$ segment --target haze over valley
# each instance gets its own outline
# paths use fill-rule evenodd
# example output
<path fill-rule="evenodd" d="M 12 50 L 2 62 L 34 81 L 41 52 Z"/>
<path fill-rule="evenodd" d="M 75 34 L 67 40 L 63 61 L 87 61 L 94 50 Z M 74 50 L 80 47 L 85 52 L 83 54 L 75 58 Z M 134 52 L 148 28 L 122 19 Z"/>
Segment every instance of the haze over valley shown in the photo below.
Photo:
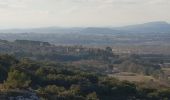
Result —
<path fill-rule="evenodd" d="M 81 45 L 86 46 L 104 48 L 102 47 L 110 46 L 117 52 L 144 53 L 154 53 L 158 54 L 162 53 L 169 54 L 170 44 L 169 46 L 170 38 L 170 25 L 166 22 L 159 21 L 157 22 L 151 22 L 142 24 L 132 25 L 121 27 L 89 27 L 85 28 L 79 27 L 72 28 L 50 27 L 39 28 L 27 29 L 16 29 L 0 30 L 1 34 L 0 35 L 0 39 L 9 40 L 9 41 L 20 40 L 32 40 L 48 42 L 55 45 Z M 156 49 L 151 49 L 154 48 Z"/>

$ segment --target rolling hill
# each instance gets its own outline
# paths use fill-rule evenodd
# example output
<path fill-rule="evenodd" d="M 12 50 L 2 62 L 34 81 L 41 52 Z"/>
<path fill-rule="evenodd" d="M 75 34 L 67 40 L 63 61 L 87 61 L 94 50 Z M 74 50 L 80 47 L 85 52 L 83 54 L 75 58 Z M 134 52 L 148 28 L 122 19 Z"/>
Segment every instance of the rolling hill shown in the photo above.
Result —
<path fill-rule="evenodd" d="M 78 27 L 69 28 L 59 27 L 47 27 L 24 29 L 10 29 L 0 30 L 0 33 L 75 33 L 92 34 L 107 34 L 124 33 L 169 33 L 170 31 L 170 24 L 166 22 L 162 21 L 158 21 L 156 22 L 152 22 L 141 24 L 131 25 L 120 27 L 109 27 L 111 28 L 105 27 L 86 27 L 88 28 Z"/>

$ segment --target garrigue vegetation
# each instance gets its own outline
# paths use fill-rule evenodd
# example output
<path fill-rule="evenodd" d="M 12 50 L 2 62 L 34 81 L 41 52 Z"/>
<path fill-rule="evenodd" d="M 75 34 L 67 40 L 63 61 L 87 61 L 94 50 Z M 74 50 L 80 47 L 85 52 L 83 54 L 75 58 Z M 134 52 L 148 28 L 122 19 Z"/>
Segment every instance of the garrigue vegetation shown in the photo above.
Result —
<path fill-rule="evenodd" d="M 19 60 L 11 56 L 7 55 L 1 55 L 0 58 L 0 83 L 2 86 L 0 90 L 2 93 L 4 90 L 7 92 L 10 90 L 19 90 L 32 91 L 36 93 L 41 99 L 50 100 L 169 100 L 170 98 L 170 89 L 166 87 L 159 87 L 153 88 L 139 84 L 125 81 L 120 81 L 117 79 L 106 76 L 98 73 L 92 72 L 88 72 L 80 70 L 74 69 L 74 67 L 67 65 L 56 63 L 49 62 L 35 61 L 27 59 L 21 59 Z"/>

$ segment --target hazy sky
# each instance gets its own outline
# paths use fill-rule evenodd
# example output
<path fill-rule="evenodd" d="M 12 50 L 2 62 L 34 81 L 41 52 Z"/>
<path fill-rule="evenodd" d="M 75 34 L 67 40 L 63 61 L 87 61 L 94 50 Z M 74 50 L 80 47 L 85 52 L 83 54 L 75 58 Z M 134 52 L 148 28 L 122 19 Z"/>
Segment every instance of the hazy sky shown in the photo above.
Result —
<path fill-rule="evenodd" d="M 30 27 L 55 26 L 66 26 L 68 27 L 73 26 L 71 27 L 80 26 L 118 26 L 123 25 L 140 23 L 154 21 L 165 21 L 170 22 L 170 0 L 0 0 L 0 28 L 10 28 L 23 27 L 21 28 Z"/>

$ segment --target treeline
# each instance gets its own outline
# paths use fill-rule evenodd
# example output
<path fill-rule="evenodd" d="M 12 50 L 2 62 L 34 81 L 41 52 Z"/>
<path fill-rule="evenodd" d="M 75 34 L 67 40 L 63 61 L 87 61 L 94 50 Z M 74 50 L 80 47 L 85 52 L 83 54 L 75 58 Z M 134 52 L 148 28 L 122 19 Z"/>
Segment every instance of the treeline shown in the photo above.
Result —
<path fill-rule="evenodd" d="M 117 55 L 115 55 L 112 53 L 112 49 L 109 47 L 105 48 L 107 49 L 87 48 L 80 46 L 56 46 L 51 44 L 47 42 L 36 41 L 28 40 L 15 40 L 14 42 L 10 42 L 5 40 L 0 40 L 0 53 L 6 53 L 11 54 L 18 58 L 26 57 L 33 58 L 37 60 L 41 60 L 58 61 L 72 61 L 85 60 L 89 60 L 93 59 L 100 60 L 108 61 L 108 58 L 111 57 L 116 58 Z"/>
<path fill-rule="evenodd" d="M 94 73 L 86 72 L 72 68 L 68 69 L 66 68 L 71 67 L 71 66 L 54 63 L 33 61 L 28 59 L 24 59 L 18 60 L 11 56 L 7 55 L 1 55 L 0 58 L 0 77 L 1 91 L 3 90 L 7 91 L 14 90 L 21 90 L 32 91 L 36 93 L 41 99 L 50 100 L 169 100 L 170 98 L 170 89 L 168 88 L 159 87 L 155 88 L 151 88 L 146 86 L 142 86 L 138 84 L 132 83 L 125 81 L 120 81 L 114 78 L 109 78 L 109 77 Z"/>

